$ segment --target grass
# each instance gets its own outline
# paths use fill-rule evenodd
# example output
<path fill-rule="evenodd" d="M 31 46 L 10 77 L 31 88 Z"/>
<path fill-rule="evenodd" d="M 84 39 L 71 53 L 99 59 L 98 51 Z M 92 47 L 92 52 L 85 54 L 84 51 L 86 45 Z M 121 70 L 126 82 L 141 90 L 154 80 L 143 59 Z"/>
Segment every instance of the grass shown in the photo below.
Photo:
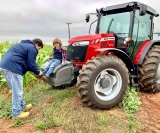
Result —
<path fill-rule="evenodd" d="M 14 119 L 9 127 L 14 127 L 21 126 L 26 123 L 30 122 L 34 123 L 36 129 L 41 131 L 54 128 L 59 127 L 66 133 L 108 133 L 113 131 L 125 133 L 126 132 L 136 132 L 140 130 L 140 125 L 139 121 L 135 118 L 134 114 L 131 114 L 124 112 L 122 106 L 117 106 L 112 109 L 108 110 L 101 110 L 88 108 L 83 106 L 77 94 L 77 90 L 74 87 L 63 90 L 57 90 L 53 88 L 46 84 L 38 84 L 34 83 L 31 89 L 25 88 L 24 93 L 24 98 L 27 103 L 32 103 L 34 108 L 30 110 L 31 114 L 28 118 L 24 119 Z M 8 96 L 7 91 L 4 91 L 7 93 L 0 93 L 0 117 L 3 119 L 9 119 L 11 114 L 11 97 Z"/>
<path fill-rule="evenodd" d="M 28 121 L 25 119 L 16 119 L 11 123 L 12 124 L 8 126 L 11 127 L 18 127 L 22 125 Z"/>
<path fill-rule="evenodd" d="M 7 119 L 9 119 L 11 115 L 11 107 L 10 109 L 11 105 L 11 100 L 8 100 L 8 97 L 5 95 L 1 95 L 0 98 L 0 118 Z"/>
<path fill-rule="evenodd" d="M 127 114 L 128 124 L 128 131 L 131 133 L 137 133 L 137 129 L 140 130 L 143 128 L 139 125 L 141 124 L 139 120 L 138 122 L 138 120 L 135 116 L 134 114 Z"/>

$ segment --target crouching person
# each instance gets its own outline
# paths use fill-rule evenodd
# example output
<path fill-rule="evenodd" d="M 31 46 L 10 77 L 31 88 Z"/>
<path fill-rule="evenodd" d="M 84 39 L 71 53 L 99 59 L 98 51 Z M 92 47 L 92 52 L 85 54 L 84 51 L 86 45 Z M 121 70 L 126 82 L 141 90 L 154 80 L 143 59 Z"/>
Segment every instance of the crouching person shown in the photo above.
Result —
<path fill-rule="evenodd" d="M 48 80 L 48 78 L 53 71 L 55 67 L 56 67 L 60 64 L 66 61 L 66 52 L 62 47 L 62 43 L 60 39 L 56 38 L 53 40 L 53 47 L 54 45 L 53 51 L 52 60 L 51 59 L 48 65 L 43 71 L 43 75 L 44 75 L 42 79 L 44 80 Z"/>
<path fill-rule="evenodd" d="M 43 42 L 39 39 L 38 39 L 31 40 L 22 40 L 21 43 L 16 44 L 11 47 L 4 55 L 0 63 L 0 69 L 6 80 L 12 92 L 12 118 L 23 118 L 28 117 L 30 113 L 28 112 L 23 112 L 32 108 L 32 104 L 30 104 L 26 105 L 26 103 L 23 99 L 23 75 L 28 71 L 30 71 L 34 73 L 35 75 L 40 76 L 42 75 L 42 72 L 38 70 L 37 66 L 36 65 L 36 57 L 40 49 L 43 48 Z"/>

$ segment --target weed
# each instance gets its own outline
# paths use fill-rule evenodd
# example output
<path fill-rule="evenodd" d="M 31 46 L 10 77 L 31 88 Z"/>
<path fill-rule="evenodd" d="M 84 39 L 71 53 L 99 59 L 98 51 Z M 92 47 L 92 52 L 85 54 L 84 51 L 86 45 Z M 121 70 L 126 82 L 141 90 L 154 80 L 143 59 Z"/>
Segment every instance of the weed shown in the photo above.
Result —
<path fill-rule="evenodd" d="M 44 130 L 54 127 L 58 126 L 57 125 L 54 121 L 50 121 L 46 120 L 48 121 L 39 121 L 34 125 L 40 130 Z"/>
<path fill-rule="evenodd" d="M 8 100 L 7 97 L 2 95 L 0 98 L 0 117 L 4 119 L 9 119 L 11 116 L 11 100 Z"/>
<path fill-rule="evenodd" d="M 18 118 L 16 119 L 14 119 L 9 127 L 17 127 L 23 125 L 25 122 L 26 124 L 26 119 Z"/>
<path fill-rule="evenodd" d="M 129 133 L 137 133 L 138 129 L 139 131 L 141 127 L 140 126 L 141 123 L 139 123 L 141 122 L 137 120 L 134 114 L 129 114 L 127 115 L 128 123 L 128 129 Z"/>
<path fill-rule="evenodd" d="M 136 133 L 139 129 L 140 131 L 140 121 L 137 120 L 134 114 L 135 112 L 139 110 L 141 103 L 139 96 L 139 92 L 135 90 L 137 89 L 130 87 L 127 91 L 125 97 L 124 95 L 123 102 L 122 100 L 124 110 L 127 114 L 128 124 L 128 132 L 131 133 Z"/>
<path fill-rule="evenodd" d="M 48 128 L 45 122 L 43 121 L 39 121 L 34 125 L 40 130 L 46 130 Z"/>
<path fill-rule="evenodd" d="M 124 97 L 122 102 L 123 104 L 124 111 L 128 113 L 133 113 L 139 110 L 141 103 L 138 92 L 134 89 L 136 88 L 129 88 L 128 90 L 127 88 L 126 95 Z"/>

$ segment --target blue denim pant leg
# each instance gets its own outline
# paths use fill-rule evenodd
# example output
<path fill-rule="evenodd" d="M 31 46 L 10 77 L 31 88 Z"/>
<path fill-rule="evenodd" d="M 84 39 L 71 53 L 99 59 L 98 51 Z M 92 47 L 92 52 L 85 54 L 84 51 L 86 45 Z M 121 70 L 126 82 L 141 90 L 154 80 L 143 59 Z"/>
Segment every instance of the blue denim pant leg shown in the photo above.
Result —
<path fill-rule="evenodd" d="M 8 85 L 9 85 L 9 86 L 12 91 L 10 80 L 9 81 L 10 77 L 11 76 L 7 76 L 7 74 L 6 70 L 1 70 L 3 75 L 6 80 Z"/>
<path fill-rule="evenodd" d="M 53 62 L 54 59 L 50 60 L 50 61 L 47 67 L 43 70 L 43 71 L 44 76 L 47 72 L 49 68 Z"/>
<path fill-rule="evenodd" d="M 2 72 L 7 81 L 7 83 L 11 85 L 12 93 L 12 116 L 13 118 L 19 115 L 26 106 L 26 104 L 24 100 L 23 99 L 23 76 L 16 74 L 12 72 L 6 70 L 2 70 Z"/>
<path fill-rule="evenodd" d="M 61 64 L 61 61 L 57 59 L 52 59 L 52 63 L 51 63 L 48 65 L 49 66 L 47 72 L 45 73 L 45 76 L 49 77 L 50 75 L 53 71 L 55 67 L 57 67 L 59 64 Z M 50 66 L 49 65 L 50 65 Z"/>

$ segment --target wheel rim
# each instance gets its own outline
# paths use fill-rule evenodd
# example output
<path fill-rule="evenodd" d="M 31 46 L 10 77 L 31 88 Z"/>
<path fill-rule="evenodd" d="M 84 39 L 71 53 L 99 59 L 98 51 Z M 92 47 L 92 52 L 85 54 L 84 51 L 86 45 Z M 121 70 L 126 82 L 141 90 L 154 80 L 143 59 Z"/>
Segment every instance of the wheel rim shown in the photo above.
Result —
<path fill-rule="evenodd" d="M 158 66 L 156 77 L 156 88 L 160 88 L 160 63 Z"/>
<path fill-rule="evenodd" d="M 100 72 L 96 78 L 95 82 L 94 83 L 94 89 L 95 93 L 100 100 L 107 101 L 114 99 L 119 93 L 121 89 L 122 84 L 122 80 L 121 76 L 118 71 L 114 69 L 109 68 L 107 69 L 106 69 Z"/>

